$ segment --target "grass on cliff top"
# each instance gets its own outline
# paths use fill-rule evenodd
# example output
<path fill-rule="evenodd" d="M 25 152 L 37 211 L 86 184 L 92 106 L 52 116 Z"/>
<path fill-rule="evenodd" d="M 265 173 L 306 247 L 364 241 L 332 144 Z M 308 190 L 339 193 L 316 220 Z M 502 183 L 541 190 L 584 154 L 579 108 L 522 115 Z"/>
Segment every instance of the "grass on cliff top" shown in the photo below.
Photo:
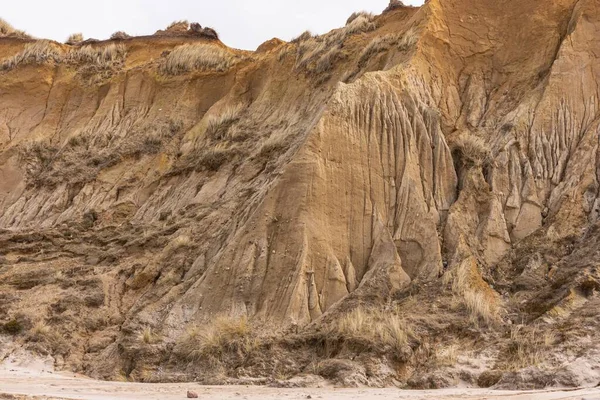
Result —
<path fill-rule="evenodd" d="M 405 5 L 402 1 L 398 0 L 390 0 L 389 5 L 384 9 L 383 13 L 386 13 L 394 10 L 400 8 L 405 7 Z"/>
<path fill-rule="evenodd" d="M 190 23 L 189 21 L 185 20 L 179 21 L 174 21 L 163 31 L 159 30 L 155 35 L 164 36 L 168 36 L 187 35 L 191 35 L 211 39 L 218 40 L 219 36 L 216 30 L 212 28 L 208 27 L 202 27 L 199 23 L 195 22 Z"/>
<path fill-rule="evenodd" d="M 126 53 L 127 53 L 125 45 L 112 43 L 104 46 L 95 46 L 87 45 L 73 49 L 67 53 L 66 60 L 73 63 L 94 65 L 101 68 L 110 68 L 125 61 Z"/>
<path fill-rule="evenodd" d="M 349 18 L 347 19 L 346 24 L 347 25 L 351 24 L 353 21 L 360 17 L 364 17 L 370 20 L 372 20 L 374 18 L 373 14 L 365 11 L 361 11 L 359 12 L 353 12 Z"/>
<path fill-rule="evenodd" d="M 307 31 L 291 41 L 296 45 L 296 68 L 306 70 L 317 75 L 326 76 L 334 67 L 337 62 L 347 56 L 343 49 L 346 41 L 354 35 L 364 34 L 377 28 L 375 18 L 371 13 L 359 12 L 351 15 L 348 19 L 346 26 L 321 36 L 314 35 Z M 362 68 L 366 65 L 370 58 L 377 54 L 395 49 L 403 52 L 412 48 L 418 39 L 418 34 L 416 28 L 411 28 L 402 34 L 392 34 L 375 37 L 364 49 L 359 56 L 358 67 Z M 288 54 L 293 47 L 284 47 L 279 54 L 280 60 Z"/>
<path fill-rule="evenodd" d="M 71 45 L 75 45 L 80 43 L 84 41 L 84 38 L 82 33 L 74 33 L 69 36 L 65 42 L 67 44 Z"/>
<path fill-rule="evenodd" d="M 40 64 L 53 62 L 58 63 L 63 59 L 63 53 L 57 45 L 47 40 L 42 40 L 32 43 L 28 43 L 21 52 L 3 61 L 0 65 L 0 69 L 5 71 L 10 70 L 22 65 Z"/>
<path fill-rule="evenodd" d="M 6 21 L 0 17 L 0 37 L 8 37 L 24 39 L 31 39 L 31 36 L 27 34 L 23 31 L 15 29 L 13 26 Z"/>
<path fill-rule="evenodd" d="M 124 40 L 132 38 L 132 36 L 123 31 L 118 31 L 114 33 L 113 33 L 110 38 L 112 40 Z"/>
<path fill-rule="evenodd" d="M 343 55 L 342 49 L 345 41 L 352 35 L 374 31 L 377 27 L 374 21 L 374 17 L 372 14 L 364 13 L 355 13 L 349 18 L 346 26 L 321 36 L 314 36 L 308 31 L 291 41 L 297 44 L 296 68 L 307 69 L 316 74 L 322 74 L 329 71 L 334 67 L 336 60 L 340 59 Z"/>
<path fill-rule="evenodd" d="M 178 75 L 197 70 L 225 72 L 236 62 L 237 58 L 233 53 L 226 49 L 212 44 L 202 43 L 197 44 L 186 44 L 178 47 L 168 54 L 160 67 L 160 72 L 166 75 Z"/>
<path fill-rule="evenodd" d="M 189 27 L 190 24 L 188 20 L 177 20 L 172 22 L 167 26 L 166 30 L 169 31 L 178 30 L 182 30 L 186 31 L 190 28 Z"/>
<path fill-rule="evenodd" d="M 9 58 L 4 60 L 0 65 L 0 69 L 6 71 L 11 70 L 24 65 L 38 65 L 48 63 L 58 63 L 65 62 L 73 64 L 84 64 L 93 66 L 102 69 L 112 69 L 121 65 L 125 61 L 126 53 L 126 47 L 122 44 L 116 44 L 112 43 L 104 46 L 94 46 L 88 45 L 71 49 L 66 53 L 56 44 L 47 40 L 40 40 L 33 43 L 28 43 L 22 51 Z"/>

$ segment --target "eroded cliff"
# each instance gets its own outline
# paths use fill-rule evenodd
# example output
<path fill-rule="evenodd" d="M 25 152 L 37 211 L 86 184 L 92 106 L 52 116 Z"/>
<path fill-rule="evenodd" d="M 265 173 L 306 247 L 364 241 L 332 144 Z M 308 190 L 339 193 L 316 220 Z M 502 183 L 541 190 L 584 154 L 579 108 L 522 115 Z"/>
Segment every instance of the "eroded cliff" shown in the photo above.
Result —
<path fill-rule="evenodd" d="M 111 379 L 167 380 L 196 379 L 215 382 L 256 376 L 281 381 L 296 376 L 320 376 L 347 385 L 452 386 L 462 382 L 498 387 L 596 384 L 598 380 L 597 335 L 600 276 L 596 246 L 600 208 L 598 178 L 600 12 L 594 0 L 506 1 L 431 0 L 421 8 L 395 7 L 378 16 L 356 14 L 345 27 L 321 36 L 306 34 L 289 43 L 273 39 L 252 53 L 228 48 L 209 32 L 182 27 L 153 36 L 69 45 L 16 37 L 0 38 L 0 223 L 1 227 L 0 316 L 7 338 L 4 354 L 21 345 L 55 357 L 57 366 Z"/>

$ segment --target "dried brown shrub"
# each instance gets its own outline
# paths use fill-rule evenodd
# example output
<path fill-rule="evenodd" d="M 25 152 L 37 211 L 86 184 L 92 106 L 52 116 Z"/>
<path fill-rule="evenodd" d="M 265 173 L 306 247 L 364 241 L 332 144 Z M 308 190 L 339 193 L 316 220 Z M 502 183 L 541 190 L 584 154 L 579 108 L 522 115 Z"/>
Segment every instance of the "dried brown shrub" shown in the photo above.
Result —
<path fill-rule="evenodd" d="M 101 82 L 112 77 L 115 72 L 122 68 L 125 62 L 127 53 L 127 49 L 124 44 L 120 44 L 110 43 L 111 44 L 98 46 L 92 45 L 86 45 L 74 48 L 66 54 L 65 61 L 77 67 L 79 75 L 84 81 L 91 84 Z"/>
<path fill-rule="evenodd" d="M 219 36 L 216 30 L 212 28 L 208 27 L 204 27 L 206 28 L 203 28 L 201 34 L 205 37 L 217 40 L 219 39 Z"/>
<path fill-rule="evenodd" d="M 219 357 L 225 353 L 234 352 L 248 353 L 252 350 L 257 347 L 258 343 L 253 327 L 245 317 L 234 317 L 220 316 L 205 325 L 192 327 L 180 338 L 175 347 L 173 353 L 177 357 L 189 361 L 197 361 L 203 359 L 214 357 Z"/>
<path fill-rule="evenodd" d="M 23 31 L 15 29 L 13 26 L 3 19 L 0 18 L 0 37 L 10 37 L 24 39 L 31 39 L 31 36 L 27 34 Z"/>
<path fill-rule="evenodd" d="M 74 33 L 69 36 L 65 42 L 66 44 L 71 45 L 76 45 L 81 44 L 84 40 L 83 34 L 81 33 Z"/>
<path fill-rule="evenodd" d="M 383 13 L 389 12 L 399 8 L 406 7 L 404 3 L 402 1 L 398 0 L 390 0 L 389 5 L 384 9 Z"/>
<path fill-rule="evenodd" d="M 410 351 L 409 343 L 415 335 L 411 326 L 403 317 L 393 310 L 387 311 L 379 309 L 362 307 L 358 307 L 335 320 L 328 328 L 327 333 L 328 338 L 350 343 L 360 344 L 383 350 L 387 349 L 392 351 L 397 354 L 402 354 Z"/>
<path fill-rule="evenodd" d="M 112 40 L 123 40 L 131 38 L 131 36 L 125 32 L 123 31 L 118 31 L 114 33 L 113 33 L 110 38 Z"/>
<path fill-rule="evenodd" d="M 186 20 L 181 20 L 179 21 L 174 21 L 168 26 L 166 30 L 169 31 L 187 31 L 189 27 L 189 22 Z"/>
<path fill-rule="evenodd" d="M 307 69 L 317 74 L 321 74 L 330 70 L 334 67 L 336 60 L 340 59 L 343 54 L 342 50 L 344 43 L 350 36 L 375 30 L 376 26 L 373 21 L 374 17 L 370 14 L 366 13 L 361 13 L 350 19 L 348 24 L 342 28 L 321 36 L 314 36 L 308 31 L 292 41 L 298 45 L 297 49 L 296 68 L 303 69 Z"/>
<path fill-rule="evenodd" d="M 294 38 L 289 42 L 293 43 L 299 43 L 310 39 L 316 36 L 311 32 L 307 30 L 298 36 Z"/>

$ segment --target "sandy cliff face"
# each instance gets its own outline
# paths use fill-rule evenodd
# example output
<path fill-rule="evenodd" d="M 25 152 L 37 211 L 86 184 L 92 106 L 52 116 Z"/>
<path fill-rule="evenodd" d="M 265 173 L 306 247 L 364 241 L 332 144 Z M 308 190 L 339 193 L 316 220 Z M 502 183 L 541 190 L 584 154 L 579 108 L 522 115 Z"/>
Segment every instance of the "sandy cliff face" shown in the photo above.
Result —
<path fill-rule="evenodd" d="M 359 16 L 345 27 L 320 37 L 305 36 L 291 44 L 272 39 L 253 53 L 229 49 L 215 39 L 185 33 L 90 44 L 93 57 L 80 57 L 81 47 L 48 43 L 43 56 L 3 66 L 0 75 L 0 222 L 3 259 L 0 268 L 1 320 L 15 342 L 55 356 L 58 364 L 98 376 L 153 380 L 203 378 L 207 368 L 230 377 L 315 374 L 346 384 L 407 384 L 418 387 L 452 385 L 461 380 L 486 386 L 579 385 L 594 379 L 598 291 L 600 283 L 595 246 L 600 200 L 598 177 L 600 11 L 594 0 L 508 1 L 430 1 L 421 8 L 400 7 L 376 17 Z M 206 353 L 210 335 L 198 332 L 217 321 L 221 342 L 233 324 L 251 324 L 215 353 Z M 34 41 L 0 37 L 0 54 L 6 61 L 27 53 Z M 390 323 L 402 319 L 392 336 Z M 260 337 L 249 347 L 246 336 Z"/>

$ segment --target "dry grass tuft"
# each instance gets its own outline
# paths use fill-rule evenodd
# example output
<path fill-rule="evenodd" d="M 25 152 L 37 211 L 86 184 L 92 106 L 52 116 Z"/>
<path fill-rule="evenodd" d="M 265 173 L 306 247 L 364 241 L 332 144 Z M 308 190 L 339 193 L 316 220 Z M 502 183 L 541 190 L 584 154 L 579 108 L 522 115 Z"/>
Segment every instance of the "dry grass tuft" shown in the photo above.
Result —
<path fill-rule="evenodd" d="M 33 343 L 33 349 L 43 354 L 66 354 L 69 349 L 69 345 L 65 339 L 55 330 L 44 322 L 40 321 L 31 328 L 27 334 L 26 338 L 27 342 Z"/>
<path fill-rule="evenodd" d="M 220 114 L 213 114 L 208 116 L 206 122 L 206 136 L 214 140 L 219 140 L 224 139 L 231 125 L 238 120 L 243 107 L 240 103 L 235 105 L 227 106 Z"/>
<path fill-rule="evenodd" d="M 0 35 L 3 37 L 9 36 L 11 33 L 15 31 L 15 28 L 5 20 L 0 18 Z"/>
<path fill-rule="evenodd" d="M 189 329 L 180 339 L 176 344 L 174 351 L 175 355 L 188 361 L 196 361 L 214 357 L 218 357 L 226 353 L 248 353 L 257 347 L 258 340 L 252 327 L 246 317 L 237 317 L 219 316 L 208 324 L 203 326 L 196 326 Z"/>
<path fill-rule="evenodd" d="M 80 77 L 85 81 L 89 83 L 98 83 L 110 78 L 113 74 L 124 66 L 126 60 L 127 50 L 125 45 L 120 43 L 111 43 L 107 45 L 86 45 L 73 48 L 67 53 L 65 62 L 77 66 Z"/>
<path fill-rule="evenodd" d="M 387 312 L 382 310 L 359 307 L 337 319 L 329 328 L 327 335 L 340 340 L 368 344 L 381 349 L 388 348 L 397 353 L 401 354 L 406 352 L 411 338 L 413 338 L 414 334 L 411 328 L 403 318 L 394 312 Z"/>
<path fill-rule="evenodd" d="M 79 64 L 92 64 L 100 68 L 111 68 L 124 62 L 127 52 L 126 47 L 122 44 L 116 44 L 112 43 L 104 46 L 98 46 L 86 45 L 69 51 L 66 58 L 68 62 Z"/>
<path fill-rule="evenodd" d="M 342 51 L 341 47 L 333 47 L 319 57 L 314 68 L 314 72 L 318 74 L 322 74 L 332 69 L 337 59 L 340 58 Z"/>
<path fill-rule="evenodd" d="M 472 322 L 476 324 L 480 321 L 483 321 L 487 326 L 497 323 L 499 320 L 497 307 L 494 307 L 490 299 L 481 292 L 468 290 L 463 293 L 464 303 L 471 317 Z"/>
<path fill-rule="evenodd" d="M 151 327 L 145 327 L 140 333 L 138 337 L 140 341 L 141 342 L 147 344 L 153 344 L 157 343 L 161 341 L 160 336 L 155 333 L 154 332 Z"/>
<path fill-rule="evenodd" d="M 138 159 L 144 156 L 158 153 L 166 143 L 172 140 L 183 131 L 183 124 L 181 120 L 163 119 L 129 127 L 128 135 L 115 134 L 122 128 L 109 129 L 99 132 L 93 128 L 87 129 L 71 137 L 61 149 L 46 141 L 26 141 L 19 145 L 19 156 L 26 167 L 27 183 L 36 186 L 53 187 L 59 183 L 78 184 L 92 182 L 103 169 L 112 167 L 127 159 Z"/>
<path fill-rule="evenodd" d="M 315 35 L 311 32 L 307 30 L 308 31 L 305 31 L 297 37 L 292 39 L 290 42 L 293 43 L 300 43 L 308 40 L 313 38 L 317 36 L 318 35 Z"/>
<path fill-rule="evenodd" d="M 177 161 L 174 170 L 179 172 L 184 171 L 202 171 L 215 172 L 225 165 L 236 162 L 236 161 L 248 156 L 247 149 L 236 143 L 239 138 L 234 136 L 229 140 L 221 142 L 208 140 L 203 134 L 197 138 L 192 145 L 191 151 L 181 155 Z"/>
<path fill-rule="evenodd" d="M 454 152 L 459 154 L 463 161 L 469 164 L 480 166 L 490 161 L 491 157 L 491 151 L 488 145 L 484 141 L 484 140 L 476 136 L 469 134 L 461 134 L 453 144 Z"/>
<path fill-rule="evenodd" d="M 0 37 L 8 37 L 24 39 L 31 39 L 31 37 L 23 31 L 15 29 L 13 26 L 3 19 L 0 18 Z"/>
<path fill-rule="evenodd" d="M 471 272 L 469 268 L 469 264 L 464 262 L 461 263 L 453 269 L 444 274 L 442 280 L 444 285 L 446 286 L 451 284 L 452 290 L 455 293 L 460 293 L 465 291 L 468 287 L 468 281 L 469 281 Z"/>
<path fill-rule="evenodd" d="M 333 69 L 336 61 L 343 57 L 342 49 L 345 42 L 350 36 L 375 30 L 376 26 L 373 20 L 373 15 L 366 13 L 356 13 L 349 20 L 346 26 L 325 35 L 319 36 L 314 36 L 308 31 L 292 41 L 297 44 L 296 68 L 301 69 L 307 69 L 311 72 L 318 74 L 322 74 Z"/>
<path fill-rule="evenodd" d="M 415 28 L 410 28 L 404 33 L 398 42 L 398 49 L 402 51 L 405 51 L 413 47 L 416 43 L 418 39 L 418 34 Z"/>
<path fill-rule="evenodd" d="M 229 69 L 236 61 L 236 56 L 226 49 L 212 44 L 198 43 L 200 44 L 185 44 L 174 49 L 166 58 L 160 68 L 161 73 L 168 75 L 177 75 L 196 70 L 214 71 L 223 72 Z"/>
<path fill-rule="evenodd" d="M 365 17 L 371 20 L 374 18 L 373 14 L 365 11 L 360 11 L 362 12 L 353 12 L 347 20 L 346 23 L 346 25 L 348 25 L 358 18 L 361 17 Z"/>
<path fill-rule="evenodd" d="M 45 323 L 43 322 L 37 322 L 30 331 L 29 334 L 30 332 L 31 337 L 40 338 L 49 335 L 51 331 L 50 327 Z"/>
<path fill-rule="evenodd" d="M 196 22 L 194 22 L 190 24 L 190 31 L 196 34 L 201 34 L 202 30 L 202 26 L 198 23 Z"/>
<path fill-rule="evenodd" d="M 112 40 L 125 40 L 131 38 L 131 35 L 130 35 L 123 31 L 118 31 L 114 33 L 113 33 L 110 38 Z"/>
<path fill-rule="evenodd" d="M 168 26 L 164 31 L 160 30 L 155 33 L 155 35 L 164 36 L 197 36 L 217 40 L 219 39 L 219 35 L 215 29 L 208 27 L 203 28 L 200 24 L 196 22 L 190 23 L 186 20 L 181 21 L 175 21 Z"/>
<path fill-rule="evenodd" d="M 360 55 L 358 63 L 360 67 L 364 66 L 370 58 L 371 58 L 375 55 L 388 50 L 391 48 L 391 43 L 397 40 L 397 35 L 388 35 L 384 36 L 380 36 L 373 39 L 363 50 Z"/>
<path fill-rule="evenodd" d="M 316 40 L 318 39 L 311 39 L 300 42 L 298 47 L 297 54 L 296 68 L 306 68 L 310 63 L 316 59 L 325 52 L 327 51 L 327 47 L 326 42 Z"/>
<path fill-rule="evenodd" d="M 51 63 L 59 63 L 63 58 L 63 54 L 58 46 L 47 40 L 41 40 L 27 44 L 21 52 L 3 61 L 0 67 L 1 70 L 6 71 L 11 70 L 19 66 L 24 65 Z"/>
<path fill-rule="evenodd" d="M 359 15 L 355 18 L 343 28 L 341 36 L 336 39 L 343 42 L 348 36 L 359 33 L 366 32 L 374 31 L 377 27 L 373 21 L 374 17 L 372 14 L 363 13 Z"/>
<path fill-rule="evenodd" d="M 202 28 L 202 26 L 198 23 L 195 22 L 190 24 L 189 32 L 197 36 L 208 37 L 206 38 L 215 39 L 219 39 L 219 36 L 216 30 L 212 28 L 208 27 Z"/>
<path fill-rule="evenodd" d="M 358 64 L 361 68 L 375 55 L 396 48 L 401 51 L 406 51 L 413 47 L 418 38 L 417 31 L 413 28 L 411 28 L 403 34 L 391 34 L 374 38 L 363 50 L 360 55 Z"/>
<path fill-rule="evenodd" d="M 435 354 L 435 358 L 437 365 L 442 366 L 452 366 L 456 364 L 458 359 L 459 346 L 456 344 L 451 344 L 442 348 L 436 349 Z"/>
<path fill-rule="evenodd" d="M 510 334 L 510 340 L 507 347 L 500 357 L 500 367 L 507 370 L 517 370 L 532 366 L 536 366 L 543 362 L 545 355 L 549 353 L 557 341 L 555 334 L 551 331 L 541 332 L 538 326 L 528 330 L 524 325 L 519 325 L 512 328 Z"/>
<path fill-rule="evenodd" d="M 74 33 L 69 36 L 65 42 L 66 44 L 71 45 L 77 45 L 83 42 L 84 40 L 83 34 L 81 33 Z"/>
<path fill-rule="evenodd" d="M 406 7 L 402 1 L 396 0 L 390 0 L 389 5 L 384 9 L 383 13 L 389 12 L 399 8 Z"/>
<path fill-rule="evenodd" d="M 170 24 L 169 25 L 166 30 L 169 31 L 180 31 L 182 30 L 187 31 L 190 25 L 188 21 L 186 20 L 181 20 L 177 21 L 174 21 Z"/>
<path fill-rule="evenodd" d="M 218 40 L 219 38 L 219 36 L 216 30 L 212 28 L 208 27 L 204 27 L 199 34 L 202 36 L 213 39 Z"/>
<path fill-rule="evenodd" d="M 477 265 L 474 259 L 470 258 L 464 260 L 443 276 L 443 283 L 446 285 L 451 284 L 452 292 L 458 296 L 456 305 L 461 306 L 465 308 L 473 325 L 477 326 L 481 323 L 487 326 L 497 325 L 502 320 L 501 316 L 503 309 L 499 300 L 494 293 L 484 281 L 478 271 Z"/>

